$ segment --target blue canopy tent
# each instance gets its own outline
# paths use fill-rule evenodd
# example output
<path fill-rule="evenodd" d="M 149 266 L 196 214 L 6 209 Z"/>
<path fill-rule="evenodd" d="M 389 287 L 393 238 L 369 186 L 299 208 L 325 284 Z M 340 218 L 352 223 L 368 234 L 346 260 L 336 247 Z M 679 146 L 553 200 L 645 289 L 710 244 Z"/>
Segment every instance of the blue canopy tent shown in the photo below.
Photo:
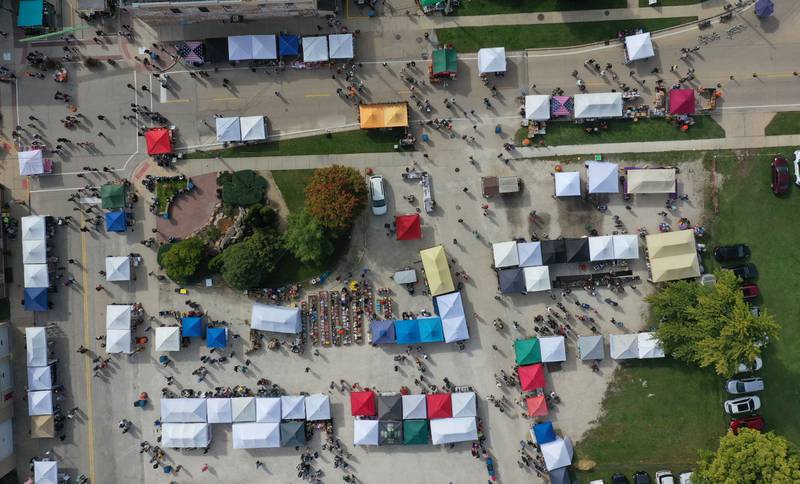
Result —
<path fill-rule="evenodd" d="M 24 309 L 28 311 L 33 311 L 37 312 L 46 311 L 49 309 L 48 304 L 48 297 L 47 288 L 24 288 Z"/>
<path fill-rule="evenodd" d="M 395 344 L 395 329 L 393 320 L 373 320 L 370 325 L 372 344 Z"/>
<path fill-rule="evenodd" d="M 536 439 L 536 443 L 539 445 L 554 441 L 555 441 L 557 437 L 555 433 L 553 425 L 551 421 L 546 421 L 541 423 L 533 425 L 533 432 Z"/>
<path fill-rule="evenodd" d="M 107 212 L 105 216 L 106 230 L 110 232 L 125 232 L 127 227 L 126 213 L 123 211 L 114 211 L 112 212 Z"/>
<path fill-rule="evenodd" d="M 44 23 L 44 0 L 21 0 L 19 6 L 18 22 L 16 26 L 23 28 L 31 28 L 42 27 Z"/>
<path fill-rule="evenodd" d="M 754 10 L 755 14 L 760 18 L 764 18 L 769 16 L 773 14 L 774 10 L 774 3 L 770 0 L 758 0 L 755 5 Z"/>
<path fill-rule="evenodd" d="M 300 53 L 300 35 L 284 34 L 279 35 L 279 56 L 298 56 Z"/>
<path fill-rule="evenodd" d="M 182 337 L 203 337 L 202 324 L 202 318 L 196 316 L 194 317 L 184 317 L 182 320 L 182 326 L 181 331 Z"/>
<path fill-rule="evenodd" d="M 440 317 L 428 317 L 418 319 L 420 339 L 420 342 L 424 343 L 443 342 L 444 338 L 442 325 L 442 321 Z"/>
<path fill-rule="evenodd" d="M 397 344 L 417 344 L 421 342 L 419 324 L 418 320 L 413 319 L 409 320 L 404 320 L 403 319 L 394 321 L 396 341 Z"/>
<path fill-rule="evenodd" d="M 207 348 L 225 348 L 227 344 L 227 332 L 225 328 L 213 327 L 207 329 L 206 334 L 206 342 Z"/>

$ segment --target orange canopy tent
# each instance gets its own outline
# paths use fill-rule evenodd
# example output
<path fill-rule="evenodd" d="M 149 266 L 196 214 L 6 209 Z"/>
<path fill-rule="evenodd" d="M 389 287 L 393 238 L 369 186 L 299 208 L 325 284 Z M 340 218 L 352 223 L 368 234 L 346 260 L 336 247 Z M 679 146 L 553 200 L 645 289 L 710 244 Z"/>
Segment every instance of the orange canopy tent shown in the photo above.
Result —
<path fill-rule="evenodd" d="M 549 412 L 545 396 L 543 395 L 538 395 L 536 396 L 527 398 L 526 400 L 527 412 L 529 416 L 547 416 Z"/>
<path fill-rule="evenodd" d="M 415 240 L 420 239 L 422 235 L 421 232 L 420 218 L 419 214 L 411 214 L 407 215 L 400 215 L 395 217 L 396 233 L 396 240 Z"/>
<path fill-rule="evenodd" d="M 405 101 L 396 103 L 370 104 L 363 104 L 359 106 L 359 111 L 360 127 L 363 129 L 405 127 L 409 127 L 408 114 L 408 105 Z"/>
<path fill-rule="evenodd" d="M 166 128 L 154 128 L 146 131 L 145 136 L 147 147 L 147 151 L 148 155 L 172 154 L 173 150 L 171 131 Z"/>
<path fill-rule="evenodd" d="M 522 391 L 533 391 L 537 389 L 545 387 L 545 379 L 544 368 L 542 364 L 534 364 L 532 365 L 527 365 L 518 367 L 518 374 Z"/>

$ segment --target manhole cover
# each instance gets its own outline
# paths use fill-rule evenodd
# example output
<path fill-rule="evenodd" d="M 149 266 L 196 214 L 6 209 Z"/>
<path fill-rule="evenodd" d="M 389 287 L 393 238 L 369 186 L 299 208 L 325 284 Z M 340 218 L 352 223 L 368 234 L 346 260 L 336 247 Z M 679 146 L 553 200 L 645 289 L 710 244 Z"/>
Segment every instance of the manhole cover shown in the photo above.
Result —
<path fill-rule="evenodd" d="M 401 35 L 400 34 L 396 34 L 398 35 L 395 35 L 396 40 L 400 40 L 401 39 Z"/>
<path fill-rule="evenodd" d="M 605 17 L 606 16 L 610 15 L 610 11 L 606 10 L 604 12 Z"/>
<path fill-rule="evenodd" d="M 539 22 L 540 21 L 544 20 L 545 16 L 542 14 L 538 14 L 537 18 L 538 18 Z"/>

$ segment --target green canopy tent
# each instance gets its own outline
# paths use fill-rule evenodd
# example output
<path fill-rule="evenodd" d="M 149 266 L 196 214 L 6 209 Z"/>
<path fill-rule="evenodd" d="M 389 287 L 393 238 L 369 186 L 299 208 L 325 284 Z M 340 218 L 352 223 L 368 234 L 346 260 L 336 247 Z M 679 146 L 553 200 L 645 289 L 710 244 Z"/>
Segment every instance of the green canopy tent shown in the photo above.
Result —
<path fill-rule="evenodd" d="M 113 209 L 124 208 L 125 204 L 125 186 L 122 184 L 107 184 L 102 186 L 101 187 L 101 206 L 105 209 Z"/>
<path fill-rule="evenodd" d="M 306 442 L 305 423 L 296 421 L 280 422 L 280 441 L 282 447 L 289 447 L 304 446 Z"/>
<path fill-rule="evenodd" d="M 457 71 L 457 54 L 454 48 L 450 46 L 438 49 L 433 51 L 431 77 L 434 78 L 448 78 L 455 79 Z"/>
<path fill-rule="evenodd" d="M 404 445 L 428 445 L 430 441 L 430 432 L 428 422 L 427 420 L 403 420 L 403 441 Z"/>
<path fill-rule="evenodd" d="M 536 338 L 531 338 L 527 339 L 517 339 L 514 343 L 516 363 L 518 365 L 527 365 L 541 362 L 541 352 L 539 340 Z"/>

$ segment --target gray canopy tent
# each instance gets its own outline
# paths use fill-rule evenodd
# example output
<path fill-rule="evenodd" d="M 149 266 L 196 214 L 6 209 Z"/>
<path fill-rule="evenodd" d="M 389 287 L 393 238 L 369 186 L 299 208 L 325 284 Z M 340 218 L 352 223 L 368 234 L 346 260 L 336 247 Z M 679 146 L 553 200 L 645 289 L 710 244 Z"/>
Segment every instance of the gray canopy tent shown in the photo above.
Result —
<path fill-rule="evenodd" d="M 593 335 L 591 336 L 579 336 L 578 341 L 578 348 L 580 357 L 582 361 L 595 360 L 601 360 L 605 358 L 604 340 L 602 335 Z"/>
<path fill-rule="evenodd" d="M 498 273 L 499 286 L 502 294 L 522 293 L 526 292 L 526 288 L 523 268 L 511 268 L 500 270 Z"/>
<path fill-rule="evenodd" d="M 398 394 L 396 395 L 378 395 L 378 416 L 379 420 L 402 420 L 403 416 L 402 403 L 402 396 Z"/>

